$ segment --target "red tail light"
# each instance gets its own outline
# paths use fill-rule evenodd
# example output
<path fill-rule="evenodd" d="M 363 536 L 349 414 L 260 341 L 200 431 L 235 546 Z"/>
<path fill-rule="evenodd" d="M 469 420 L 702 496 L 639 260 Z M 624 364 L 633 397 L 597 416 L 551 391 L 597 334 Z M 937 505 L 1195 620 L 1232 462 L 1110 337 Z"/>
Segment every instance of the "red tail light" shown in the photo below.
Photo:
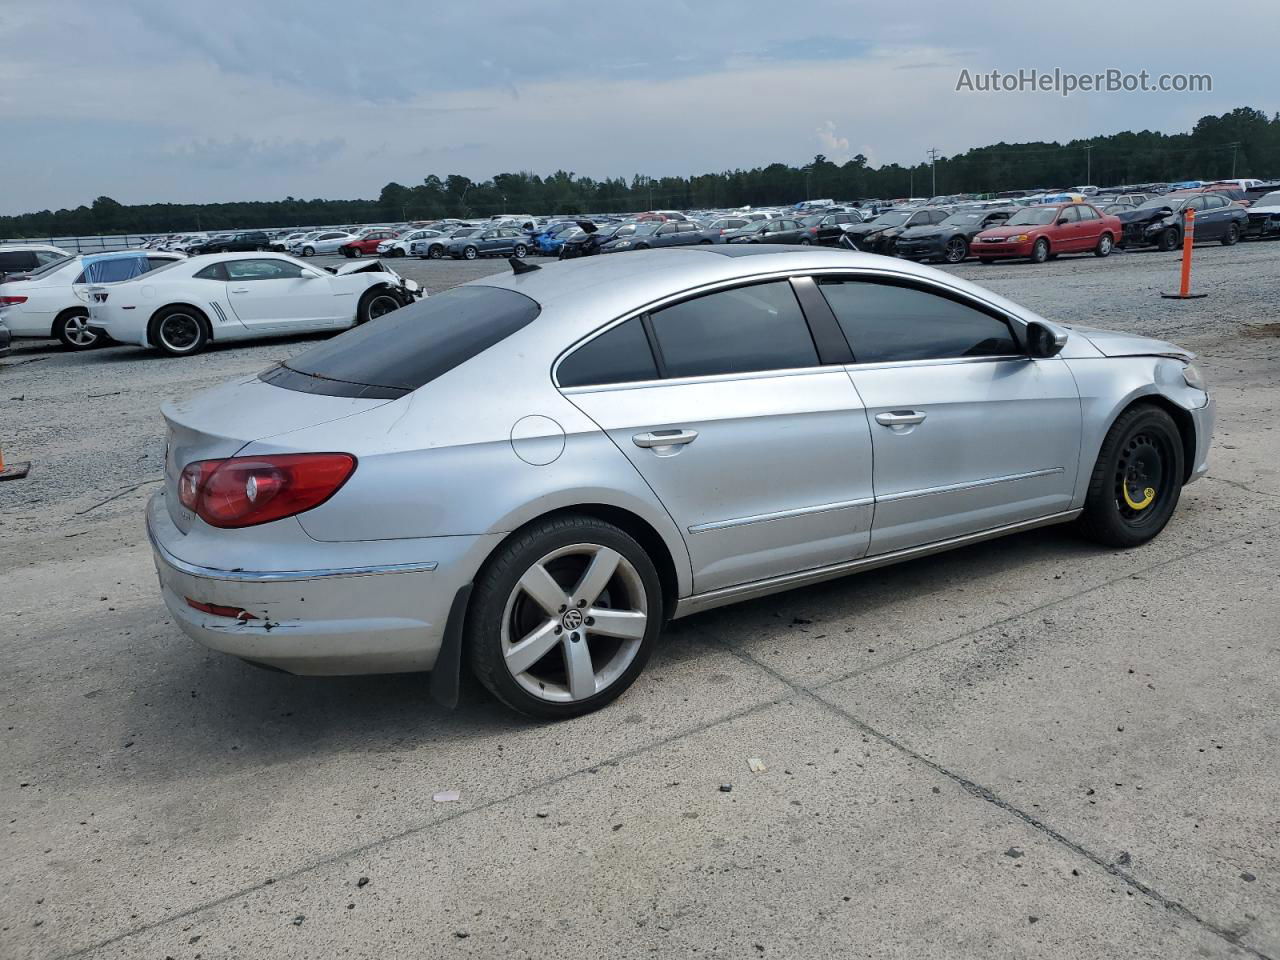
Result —
<path fill-rule="evenodd" d="M 8 306 L 21 304 L 26 302 L 28 298 L 24 296 L 0 296 L 0 306 Z"/>
<path fill-rule="evenodd" d="M 295 515 L 318 506 L 330 498 L 344 485 L 356 467 L 356 457 L 345 453 L 325 453 L 240 457 L 192 462 L 184 468 L 179 483 L 179 496 L 181 504 L 213 527 L 238 528 L 256 525 Z"/>
<path fill-rule="evenodd" d="M 818 227 L 814 226 L 809 228 L 809 232 L 812 234 L 816 235 L 818 232 Z"/>

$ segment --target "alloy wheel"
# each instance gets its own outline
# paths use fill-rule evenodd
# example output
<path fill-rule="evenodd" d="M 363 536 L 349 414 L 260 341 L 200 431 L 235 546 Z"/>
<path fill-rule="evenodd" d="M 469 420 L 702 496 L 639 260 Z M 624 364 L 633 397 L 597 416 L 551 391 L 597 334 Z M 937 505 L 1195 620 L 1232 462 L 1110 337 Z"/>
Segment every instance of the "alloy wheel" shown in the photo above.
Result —
<path fill-rule="evenodd" d="M 947 244 L 945 250 L 945 259 L 947 263 L 954 264 L 962 262 L 965 259 L 967 252 L 965 241 L 960 237 L 953 237 Z"/>
<path fill-rule="evenodd" d="M 561 547 L 544 555 L 523 574 L 507 600 L 501 624 L 501 651 L 505 667 L 516 682 L 533 697 L 553 703 L 572 703 L 585 700 L 607 689 L 623 675 L 641 649 L 649 619 L 644 584 L 635 566 L 618 551 L 597 544 L 581 543 Z"/>
<path fill-rule="evenodd" d="M 94 345 L 99 339 L 99 335 L 88 328 L 88 316 L 84 314 L 73 314 L 62 323 L 67 343 L 74 348 L 86 348 Z"/>
<path fill-rule="evenodd" d="M 199 321 L 189 314 L 178 312 L 167 315 L 159 324 L 158 335 L 164 346 L 173 353 L 183 353 L 190 349 L 198 342 L 200 335 Z"/>

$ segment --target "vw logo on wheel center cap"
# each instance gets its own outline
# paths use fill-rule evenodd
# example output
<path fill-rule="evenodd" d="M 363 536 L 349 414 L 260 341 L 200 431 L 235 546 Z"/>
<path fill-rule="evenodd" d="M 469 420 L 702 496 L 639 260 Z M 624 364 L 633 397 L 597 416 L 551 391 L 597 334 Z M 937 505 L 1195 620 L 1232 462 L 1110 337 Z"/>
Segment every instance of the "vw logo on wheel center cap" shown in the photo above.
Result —
<path fill-rule="evenodd" d="M 584 619 L 582 611 L 576 608 L 572 608 L 562 615 L 562 625 L 565 630 L 573 631 L 578 629 L 583 625 Z"/>

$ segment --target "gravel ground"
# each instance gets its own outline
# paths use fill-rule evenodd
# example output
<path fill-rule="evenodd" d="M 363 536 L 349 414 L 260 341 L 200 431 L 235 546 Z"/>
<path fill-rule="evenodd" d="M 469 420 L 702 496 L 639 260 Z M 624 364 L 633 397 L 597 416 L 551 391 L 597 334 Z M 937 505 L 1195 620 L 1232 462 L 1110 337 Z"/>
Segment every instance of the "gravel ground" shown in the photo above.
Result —
<path fill-rule="evenodd" d="M 315 337 L 220 348 L 178 361 L 123 346 L 70 356 L 51 343 L 20 343 L 0 367 L 0 441 L 8 459 L 34 462 L 30 478 L 0 486 L 3 752 L 0 801 L 9 826 L 0 878 L 0 957 L 634 956 L 1280 957 L 1280 541 L 1280 438 L 1274 429 L 1280 392 L 1279 244 L 1197 249 L 1194 286 L 1209 298 L 1177 304 L 1157 296 L 1177 285 L 1178 255 L 1152 252 L 954 270 L 1052 318 L 1160 336 L 1198 350 L 1220 409 L 1211 477 L 1188 488 L 1169 530 L 1146 549 L 1108 553 L 1055 528 L 694 617 L 675 626 L 636 687 L 607 711 L 563 725 L 539 726 L 516 719 L 471 687 L 454 713 L 433 706 L 421 676 L 307 680 L 259 671 L 191 644 L 170 623 L 157 594 L 140 511 L 162 469 L 161 403 L 298 353 Z M 395 263 L 432 292 L 507 268 L 504 261 Z M 452 788 L 461 800 L 435 804 L 433 794 Z"/>

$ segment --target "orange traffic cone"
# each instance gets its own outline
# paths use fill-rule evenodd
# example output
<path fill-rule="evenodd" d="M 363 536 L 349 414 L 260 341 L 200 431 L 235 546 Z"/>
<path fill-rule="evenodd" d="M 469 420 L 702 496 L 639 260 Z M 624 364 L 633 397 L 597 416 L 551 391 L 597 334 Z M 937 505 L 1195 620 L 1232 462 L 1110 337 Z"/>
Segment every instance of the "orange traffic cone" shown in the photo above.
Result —
<path fill-rule="evenodd" d="M 22 478 L 27 476 L 30 468 L 30 462 L 25 462 L 17 463 L 6 466 L 3 455 L 2 449 L 0 449 L 0 481 L 10 480 Z"/>

